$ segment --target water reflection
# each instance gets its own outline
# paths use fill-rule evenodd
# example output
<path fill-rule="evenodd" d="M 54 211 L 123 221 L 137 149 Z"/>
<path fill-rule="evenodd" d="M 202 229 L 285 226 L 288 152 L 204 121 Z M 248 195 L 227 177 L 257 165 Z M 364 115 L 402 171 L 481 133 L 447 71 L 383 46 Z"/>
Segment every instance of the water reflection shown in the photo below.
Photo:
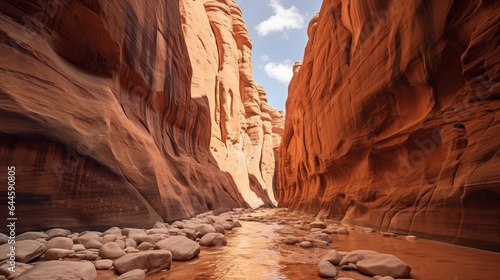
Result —
<path fill-rule="evenodd" d="M 278 235 L 274 232 L 279 227 L 276 225 L 270 225 L 253 222 L 243 222 L 243 227 L 237 228 L 235 233 L 230 237 L 230 241 L 227 246 L 219 249 L 220 251 L 219 261 L 215 262 L 214 279 L 247 279 L 251 276 L 252 279 L 271 279 L 275 280 L 288 279 L 285 275 L 280 272 L 283 266 L 279 264 L 280 260 L 280 253 L 279 246 L 276 242 Z"/>
<path fill-rule="evenodd" d="M 173 262 L 171 270 L 147 276 L 147 280 L 184 279 L 258 280 L 305 279 L 321 279 L 317 274 L 317 264 L 328 249 L 320 248 L 303 249 L 297 246 L 283 244 L 282 239 L 285 235 L 279 232 L 284 228 L 291 229 L 295 235 L 302 236 L 308 233 L 298 229 L 292 224 L 279 225 L 275 222 L 264 222 L 240 221 L 243 227 L 235 229 L 227 234 L 228 245 L 217 247 L 203 247 L 198 258 L 187 262 Z M 360 249 L 374 250 L 383 253 L 394 254 L 411 266 L 412 270 L 411 277 L 416 280 L 443 279 L 450 280 L 475 279 L 488 280 L 499 279 L 500 271 L 500 254 L 428 240 L 420 239 L 409 241 L 400 236 L 393 238 L 382 237 L 380 233 L 373 233 L 367 234 L 360 231 L 352 231 L 349 235 L 331 235 L 333 242 L 331 247 L 340 251 L 350 251 Z M 286 218 L 293 220 L 304 219 L 296 215 L 273 210 L 261 210 L 260 215 L 274 216 L 279 220 Z M 357 280 L 374 279 L 355 272 L 340 271 L 339 277 L 350 277 Z M 99 272 L 99 279 L 114 279 L 113 272 Z"/>

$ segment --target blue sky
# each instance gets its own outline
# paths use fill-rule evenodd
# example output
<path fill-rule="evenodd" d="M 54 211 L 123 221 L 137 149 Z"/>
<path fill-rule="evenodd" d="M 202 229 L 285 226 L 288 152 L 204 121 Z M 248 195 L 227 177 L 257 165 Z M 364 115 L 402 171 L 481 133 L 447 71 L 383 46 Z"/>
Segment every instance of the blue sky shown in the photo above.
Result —
<path fill-rule="evenodd" d="M 289 81 L 292 75 L 292 67 L 295 61 L 301 61 L 307 40 L 307 27 L 311 18 L 319 11 L 322 0 L 235 0 L 243 12 L 243 17 L 247 25 L 253 45 L 252 57 L 253 67 L 253 76 L 255 81 L 263 86 L 267 94 L 269 105 L 284 111 Z"/>

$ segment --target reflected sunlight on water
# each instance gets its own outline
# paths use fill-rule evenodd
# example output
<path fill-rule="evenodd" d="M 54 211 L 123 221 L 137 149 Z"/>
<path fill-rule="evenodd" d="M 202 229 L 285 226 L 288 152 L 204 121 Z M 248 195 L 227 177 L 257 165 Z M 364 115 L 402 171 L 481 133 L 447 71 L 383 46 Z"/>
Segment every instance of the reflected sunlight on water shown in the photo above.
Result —
<path fill-rule="evenodd" d="M 226 234 L 228 242 L 228 246 L 212 247 L 202 247 L 199 257 L 193 260 L 185 262 L 173 262 L 171 270 L 147 276 L 147 280 L 185 279 L 208 280 L 216 279 L 225 280 L 240 280 L 322 279 L 317 274 L 317 265 L 322 256 L 330 249 L 319 248 L 303 249 L 297 246 L 283 244 L 282 240 L 285 235 L 278 232 L 284 227 L 292 230 L 294 235 L 301 236 L 307 233 L 298 229 L 292 225 L 279 225 L 275 222 L 262 222 L 241 221 L 242 227 L 236 228 Z M 442 279 L 451 280 L 468 280 L 472 279 L 491 280 L 498 279 L 500 272 L 500 254 L 428 240 L 420 239 L 413 241 L 408 241 L 403 237 L 392 238 L 382 237 L 380 233 L 367 234 L 360 231 L 352 231 L 349 235 L 331 235 L 333 241 L 331 248 L 341 251 L 350 251 L 360 249 L 367 249 L 396 255 L 411 266 L 412 270 L 411 277 L 417 280 Z M 276 216 L 278 220 L 286 215 L 297 220 L 299 216 L 281 212 L 275 209 L 261 210 L 258 215 L 265 215 Z M 357 280 L 374 279 L 356 272 L 340 271 L 339 277 L 346 276 Z M 99 272 L 98 280 L 115 279 L 112 271 Z"/>

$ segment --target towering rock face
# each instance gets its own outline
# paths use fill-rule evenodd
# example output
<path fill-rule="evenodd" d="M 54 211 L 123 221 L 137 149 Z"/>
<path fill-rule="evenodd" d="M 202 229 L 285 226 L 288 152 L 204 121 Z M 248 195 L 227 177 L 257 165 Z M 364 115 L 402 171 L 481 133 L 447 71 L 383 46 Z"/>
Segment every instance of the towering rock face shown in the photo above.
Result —
<path fill-rule="evenodd" d="M 279 183 L 279 151 L 283 134 L 284 129 L 285 115 L 283 111 L 275 109 L 276 108 L 271 108 L 270 113 L 272 121 L 272 134 L 273 148 L 275 160 L 275 165 L 273 183 L 273 190 L 275 197 L 279 197 L 279 188 L 277 187 Z"/>
<path fill-rule="evenodd" d="M 241 12 L 233 0 L 217 0 L 197 1 L 181 0 L 181 11 L 184 30 L 193 69 L 192 96 L 198 98 L 207 98 L 210 105 L 211 134 L 210 149 L 220 168 L 233 177 L 242 196 L 251 207 L 276 204 L 273 191 L 273 180 L 275 165 L 275 159 L 273 151 L 272 121 L 266 95 L 261 86 L 254 82 L 252 75 L 251 50 L 252 46 L 247 28 L 242 18 Z"/>
<path fill-rule="evenodd" d="M 285 128 L 280 154 L 280 205 L 333 217 L 344 217 L 344 222 L 375 227 L 381 230 L 414 234 L 496 250 L 500 250 L 500 153 L 500 113 L 499 56 L 500 28 L 500 5 L 498 1 L 425 1 L 325 0 L 319 14 L 310 23 L 308 31 L 309 41 L 305 50 L 304 61 L 295 65 L 295 73 L 290 85 Z"/>
<path fill-rule="evenodd" d="M 238 9 L 233 2 L 207 2 L 207 12 L 200 1 L 148 1 L 147 5 L 140 1 L 100 0 L 79 1 L 71 0 L 40 1 L 36 0 L 9 1 L 0 1 L 0 147 L 1 183 L 7 185 L 7 166 L 14 166 L 16 174 L 16 201 L 17 231 L 55 227 L 83 229 L 117 226 L 150 227 L 155 221 L 181 219 L 207 210 L 222 211 L 241 206 L 272 205 L 265 190 L 274 164 L 269 115 L 264 92 L 258 88 L 251 78 L 250 43 Z M 199 43 L 206 45 L 197 53 L 198 45 L 186 46 L 200 35 Z M 1 195 L 0 204 L 7 205 L 6 197 Z M 250 184 L 248 177 L 256 179 Z M 238 166 L 247 168 L 239 171 Z"/>

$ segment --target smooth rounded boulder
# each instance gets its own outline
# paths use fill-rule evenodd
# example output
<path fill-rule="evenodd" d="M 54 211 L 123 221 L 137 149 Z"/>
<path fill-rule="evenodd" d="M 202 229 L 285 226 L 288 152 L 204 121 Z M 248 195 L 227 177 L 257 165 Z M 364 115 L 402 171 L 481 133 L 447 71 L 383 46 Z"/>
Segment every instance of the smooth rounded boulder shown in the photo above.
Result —
<path fill-rule="evenodd" d="M 97 270 L 107 270 L 111 268 L 113 264 L 113 261 L 109 259 L 100 259 L 102 260 L 97 260 L 94 264 Z"/>
<path fill-rule="evenodd" d="M 207 233 L 199 240 L 199 244 L 203 246 L 212 246 L 223 245 L 227 245 L 227 241 L 224 235 L 220 233 Z"/>
<path fill-rule="evenodd" d="M 146 269 L 148 273 L 156 272 L 160 271 L 164 269 L 169 269 L 171 265 L 172 255 L 170 251 L 164 250 L 153 250 L 151 251 L 147 251 L 129 254 L 125 255 L 118 259 L 114 261 L 114 266 L 116 271 L 120 274 L 122 274 L 135 269 Z"/>
<path fill-rule="evenodd" d="M 310 229 L 311 228 L 327 229 L 326 228 L 326 224 L 322 221 L 314 221 L 309 224 Z"/>
<path fill-rule="evenodd" d="M 172 254 L 172 260 L 177 261 L 185 261 L 190 260 L 198 256 L 200 252 L 200 244 L 186 237 L 182 236 L 174 236 L 167 239 L 160 241 L 155 245 L 155 249 L 166 250 L 170 251 Z"/>
<path fill-rule="evenodd" d="M 378 254 L 357 262 L 356 265 L 358 270 L 363 273 L 369 275 L 373 275 L 390 276 L 394 278 L 404 278 L 409 277 L 411 270 L 410 266 L 409 266 L 397 257 L 393 255 L 387 254 Z"/>
<path fill-rule="evenodd" d="M 335 250 L 330 250 L 323 256 L 321 260 L 325 260 L 329 262 L 334 265 L 338 265 L 341 262 L 342 258 L 340 254 Z"/>
<path fill-rule="evenodd" d="M 54 237 L 48 241 L 46 245 L 47 249 L 57 248 L 58 249 L 62 249 L 71 250 L 73 246 L 73 240 L 67 237 Z"/>
<path fill-rule="evenodd" d="M 328 261 L 324 260 L 323 260 L 319 262 L 318 267 L 318 274 L 320 277 L 327 278 L 333 278 L 337 276 L 338 272 L 335 266 Z"/>
<path fill-rule="evenodd" d="M 72 250 L 63 249 L 55 248 L 51 248 L 46 251 L 44 255 L 44 259 L 48 261 L 49 260 L 56 260 L 68 257 L 69 256 L 74 254 L 76 253 Z"/>
<path fill-rule="evenodd" d="M 289 245 L 293 245 L 299 242 L 299 238 L 295 236 L 287 236 L 284 241 L 284 243 Z"/>
<path fill-rule="evenodd" d="M 121 275 L 116 279 L 119 280 L 144 280 L 146 276 L 146 273 L 141 269 L 135 269 Z"/>
<path fill-rule="evenodd" d="M 66 279 L 93 280 L 95 280 L 97 276 L 97 273 L 94 265 L 90 262 L 86 261 L 82 262 L 64 261 L 48 261 L 40 263 L 33 268 L 23 273 L 16 278 L 16 280 L 43 280 Z"/>
<path fill-rule="evenodd" d="M 46 250 L 46 246 L 40 242 L 35 240 L 23 240 L 21 241 L 16 241 L 16 261 L 19 262 L 26 263 L 38 257 L 43 254 Z M 10 247 L 13 246 L 7 243 L 0 246 L 0 262 L 7 259 L 10 256 L 6 255 L 10 252 Z"/>
<path fill-rule="evenodd" d="M 340 266 L 346 265 L 350 263 L 352 263 L 356 264 L 358 261 L 366 259 L 379 254 L 378 252 L 370 250 L 355 250 L 350 252 L 345 256 L 343 257 L 341 263 L 340 261 Z"/>
<path fill-rule="evenodd" d="M 99 255 L 104 259 L 114 259 L 119 258 L 125 255 L 126 253 L 121 249 L 119 245 L 113 242 L 108 242 L 100 247 L 99 251 Z"/>
<path fill-rule="evenodd" d="M 205 235 L 209 233 L 215 233 L 216 231 L 215 227 L 211 225 L 207 224 L 200 224 L 196 226 L 195 230 L 198 234 L 199 237 L 203 237 Z"/>

